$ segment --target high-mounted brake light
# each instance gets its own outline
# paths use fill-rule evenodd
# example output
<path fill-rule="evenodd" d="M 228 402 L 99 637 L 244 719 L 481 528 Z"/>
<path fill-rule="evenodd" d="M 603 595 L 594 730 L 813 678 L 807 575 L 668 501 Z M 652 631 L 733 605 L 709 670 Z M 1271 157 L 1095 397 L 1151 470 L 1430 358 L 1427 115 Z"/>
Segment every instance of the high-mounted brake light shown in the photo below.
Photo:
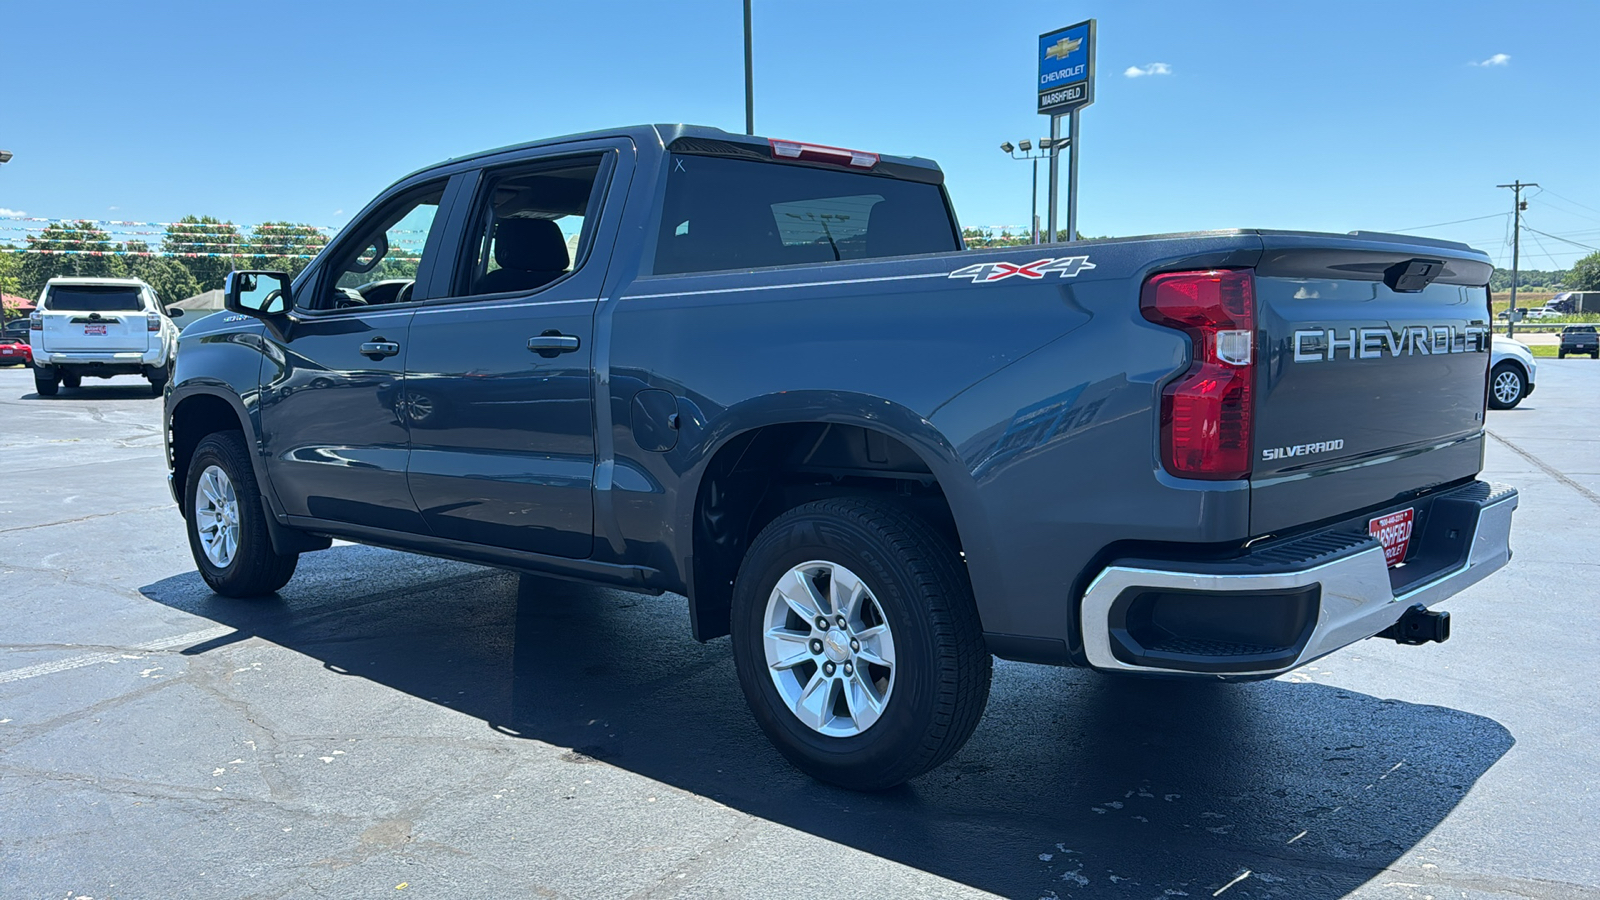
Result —
<path fill-rule="evenodd" d="M 862 151 L 799 142 L 769 139 L 769 143 L 774 157 L 846 165 L 858 168 L 873 168 L 880 160 L 879 155 Z"/>
<path fill-rule="evenodd" d="M 1141 307 L 1144 317 L 1156 324 L 1184 331 L 1192 341 L 1191 367 L 1163 389 L 1161 417 L 1162 461 L 1168 472 L 1178 477 L 1211 480 L 1233 480 L 1250 476 L 1253 440 L 1254 322 L 1253 273 L 1249 270 L 1212 270 L 1159 274 L 1147 280 L 1142 290 Z"/>

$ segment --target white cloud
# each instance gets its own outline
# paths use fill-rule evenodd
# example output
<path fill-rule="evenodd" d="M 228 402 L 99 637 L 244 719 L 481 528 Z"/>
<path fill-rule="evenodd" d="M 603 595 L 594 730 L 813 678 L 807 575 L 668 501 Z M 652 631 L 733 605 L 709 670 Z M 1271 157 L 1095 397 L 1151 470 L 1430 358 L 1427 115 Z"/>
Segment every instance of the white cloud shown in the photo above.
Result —
<path fill-rule="evenodd" d="M 1142 66 L 1131 66 L 1124 71 L 1125 77 L 1134 78 L 1155 75 L 1168 75 L 1173 74 L 1170 65 L 1165 63 L 1157 62 Z"/>
<path fill-rule="evenodd" d="M 117 211 L 121 207 L 114 205 L 108 207 L 108 211 Z"/>
<path fill-rule="evenodd" d="M 0 217 L 16 217 L 27 216 L 24 211 L 0 207 Z"/>
<path fill-rule="evenodd" d="M 1481 67 L 1502 66 L 1508 66 L 1511 57 L 1507 54 L 1503 53 L 1497 53 L 1486 59 L 1478 62 L 1471 62 L 1470 65 Z"/>

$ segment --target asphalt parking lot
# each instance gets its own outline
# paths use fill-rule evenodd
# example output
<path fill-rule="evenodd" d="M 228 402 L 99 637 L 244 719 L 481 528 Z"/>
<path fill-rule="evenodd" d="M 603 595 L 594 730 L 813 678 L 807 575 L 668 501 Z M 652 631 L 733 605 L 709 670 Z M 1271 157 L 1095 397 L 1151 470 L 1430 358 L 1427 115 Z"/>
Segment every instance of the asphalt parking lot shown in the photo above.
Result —
<path fill-rule="evenodd" d="M 1491 413 L 1486 476 L 1521 488 L 1510 567 L 1449 602 L 1454 638 L 1422 649 L 1368 641 L 1278 680 L 1238 686 L 1126 681 L 1081 672 L 999 663 L 988 713 L 967 748 L 945 767 L 884 795 L 858 795 L 817 784 L 791 770 L 755 728 L 736 684 L 726 639 L 701 646 L 690 639 L 682 597 L 646 597 L 349 545 L 307 556 L 280 598 L 246 602 L 212 596 L 194 571 L 161 461 L 160 404 L 138 378 L 118 378 L 42 401 L 24 369 L 0 373 L 0 898 L 341 897 L 899 897 L 1600 898 L 1600 631 L 1594 612 L 1600 565 L 1600 364 L 1541 359 L 1536 392 L 1517 410 Z"/>

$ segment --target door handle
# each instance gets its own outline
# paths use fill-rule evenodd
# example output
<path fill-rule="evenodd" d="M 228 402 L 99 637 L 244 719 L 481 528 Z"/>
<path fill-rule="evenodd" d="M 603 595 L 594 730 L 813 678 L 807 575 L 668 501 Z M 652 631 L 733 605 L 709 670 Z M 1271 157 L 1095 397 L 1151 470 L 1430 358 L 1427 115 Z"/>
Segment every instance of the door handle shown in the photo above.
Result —
<path fill-rule="evenodd" d="M 400 346 L 397 342 L 384 341 L 380 339 L 363 343 L 360 348 L 361 354 L 375 360 L 397 355 L 400 351 Z"/>
<path fill-rule="evenodd" d="M 528 339 L 527 347 L 529 351 L 536 352 L 541 356 L 547 358 L 553 358 L 560 354 L 577 351 L 581 346 L 580 337 L 564 335 L 557 331 L 545 331 L 539 336 Z"/>

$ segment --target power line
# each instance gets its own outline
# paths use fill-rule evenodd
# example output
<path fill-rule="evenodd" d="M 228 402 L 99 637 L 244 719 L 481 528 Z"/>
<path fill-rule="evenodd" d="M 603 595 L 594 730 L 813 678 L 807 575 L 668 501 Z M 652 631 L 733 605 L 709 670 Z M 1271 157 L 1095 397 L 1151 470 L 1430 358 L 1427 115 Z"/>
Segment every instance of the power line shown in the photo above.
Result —
<path fill-rule="evenodd" d="M 1419 231 L 1451 225 L 1478 221 L 1505 216 L 1505 213 L 1500 213 L 1453 221 L 1428 225 L 1397 229 L 1392 229 L 1390 233 L 1403 233 L 1413 231 Z"/>
<path fill-rule="evenodd" d="M 1600 248 L 1584 244 L 1555 235 L 1536 230 L 1527 226 L 1523 226 L 1529 231 L 1535 234 L 1539 234 L 1586 250 L 1600 252 Z"/>
<path fill-rule="evenodd" d="M 1534 238 L 1535 243 L 1557 269 L 1561 268 L 1559 264 L 1541 242 L 1538 238 L 1538 233 L 1530 228 L 1528 230 L 1535 235 Z"/>
<path fill-rule="evenodd" d="M 1593 208 L 1573 200 L 1548 189 L 1543 189 L 1541 193 L 1549 193 L 1553 196 L 1592 212 L 1600 213 L 1600 209 Z"/>

